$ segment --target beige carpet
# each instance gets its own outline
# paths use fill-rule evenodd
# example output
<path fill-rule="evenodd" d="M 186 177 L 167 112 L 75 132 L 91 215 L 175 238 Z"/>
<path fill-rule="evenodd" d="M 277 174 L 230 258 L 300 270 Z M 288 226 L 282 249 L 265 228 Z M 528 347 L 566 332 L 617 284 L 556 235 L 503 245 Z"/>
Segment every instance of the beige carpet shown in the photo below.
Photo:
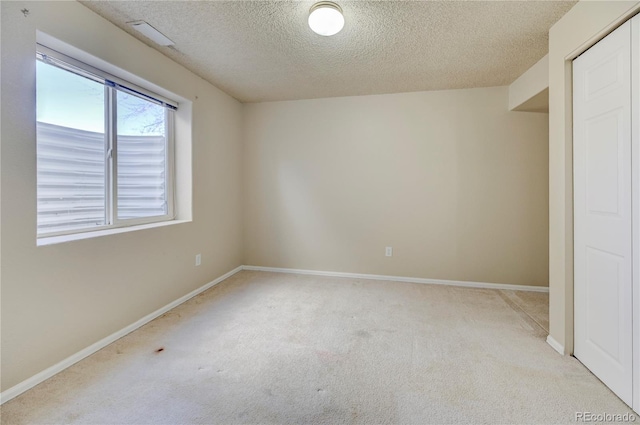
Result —
<path fill-rule="evenodd" d="M 560 356 L 546 344 L 544 328 L 546 295 L 505 291 L 243 271 L 1 407 L 3 424 L 114 424 L 265 423 L 362 424 L 491 423 L 573 423 L 576 411 L 623 413 L 631 411 L 574 358 Z"/>

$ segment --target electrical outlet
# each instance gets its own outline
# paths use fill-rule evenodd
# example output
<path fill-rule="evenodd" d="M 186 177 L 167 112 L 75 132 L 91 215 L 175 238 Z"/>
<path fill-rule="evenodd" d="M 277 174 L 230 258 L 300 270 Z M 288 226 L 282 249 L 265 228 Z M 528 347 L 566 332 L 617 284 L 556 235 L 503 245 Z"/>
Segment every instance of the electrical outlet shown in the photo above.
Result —
<path fill-rule="evenodd" d="M 201 254 L 197 254 L 195 257 L 195 266 L 200 266 L 201 264 Z"/>
<path fill-rule="evenodd" d="M 393 254 L 393 248 L 391 247 L 386 247 L 385 250 L 385 256 L 387 257 L 391 257 Z"/>

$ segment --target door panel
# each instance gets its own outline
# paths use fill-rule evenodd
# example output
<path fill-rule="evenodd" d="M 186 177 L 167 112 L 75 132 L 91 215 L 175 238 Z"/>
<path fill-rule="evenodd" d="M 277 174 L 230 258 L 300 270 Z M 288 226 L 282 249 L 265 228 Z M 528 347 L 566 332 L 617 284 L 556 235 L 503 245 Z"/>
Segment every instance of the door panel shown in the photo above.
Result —
<path fill-rule="evenodd" d="M 624 111 L 622 107 L 602 115 L 584 121 L 586 127 L 584 132 L 585 136 L 586 172 L 586 186 L 587 206 L 589 213 L 597 213 L 618 215 L 620 208 L 620 200 L 618 183 L 624 170 L 621 168 L 619 146 L 613 145 L 610 140 L 620 140 L 619 129 L 624 122 L 623 115 Z"/>
<path fill-rule="evenodd" d="M 619 301 L 620 294 L 618 290 L 621 285 L 620 280 L 623 276 L 622 270 L 624 266 L 624 257 L 616 255 L 589 247 L 587 247 L 585 276 L 586 282 L 585 294 L 586 300 L 586 343 L 593 345 L 592 349 L 600 350 L 601 354 L 608 357 L 612 363 L 620 368 L 620 332 L 611 332 L 612 329 L 618 329 L 617 315 L 605 313 L 616 311 Z"/>
<path fill-rule="evenodd" d="M 628 404 L 632 404 L 633 386 L 632 269 L 633 265 L 632 246 L 631 75 L 631 25 L 628 21 L 573 62 L 574 106 L 574 240 L 575 356 Z"/>

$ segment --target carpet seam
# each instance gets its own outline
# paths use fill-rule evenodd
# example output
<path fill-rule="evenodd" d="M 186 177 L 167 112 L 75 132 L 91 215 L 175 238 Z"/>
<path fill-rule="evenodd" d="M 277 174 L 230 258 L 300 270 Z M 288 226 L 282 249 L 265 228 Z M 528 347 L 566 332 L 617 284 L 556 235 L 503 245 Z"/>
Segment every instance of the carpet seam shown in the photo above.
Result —
<path fill-rule="evenodd" d="M 501 294 L 501 298 L 511 304 L 518 308 L 518 309 L 534 323 L 544 332 L 548 334 L 549 331 L 543 326 L 532 316 L 518 304 L 512 300 L 503 293 L 503 290 L 499 290 L 497 291 Z"/>

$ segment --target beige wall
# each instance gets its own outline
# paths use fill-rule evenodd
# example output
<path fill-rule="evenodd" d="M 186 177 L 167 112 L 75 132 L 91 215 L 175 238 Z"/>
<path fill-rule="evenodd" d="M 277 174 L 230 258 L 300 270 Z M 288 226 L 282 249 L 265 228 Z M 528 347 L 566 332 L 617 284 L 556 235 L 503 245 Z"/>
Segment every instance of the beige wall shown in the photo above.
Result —
<path fill-rule="evenodd" d="M 543 286 L 548 285 L 548 137 L 547 114 L 508 112 L 508 87 L 249 104 L 245 105 L 244 177 L 245 181 L 244 262 L 250 265 Z M 393 246 L 394 257 L 384 257 L 384 246 Z"/>
<path fill-rule="evenodd" d="M 243 105 L 75 2 L 1 2 L 0 178 L 1 200 L 0 243 L 2 392 L 241 264 L 546 286 L 548 246 L 547 114 L 507 112 L 507 87 Z M 35 158 L 35 50 L 37 29 L 142 77 L 193 102 L 193 222 L 48 246 L 36 247 Z M 203 266 L 194 268 L 194 254 L 202 252 Z M 394 247 L 394 257 L 384 258 L 384 246 Z M 27 18 L 19 11 L 24 8 L 30 9 Z"/>
<path fill-rule="evenodd" d="M 76 2 L 3 2 L 1 6 L 1 207 L 1 286 L 2 390 L 7 389 L 227 272 L 241 264 L 241 166 L 241 104 L 152 49 L 144 45 Z M 193 222 L 36 248 L 35 77 L 35 46 L 38 29 L 136 74 L 193 102 Z M 202 252 L 202 266 L 194 268 L 194 255 Z M 20 12 L 22 8 L 30 9 L 27 18 Z"/>
<path fill-rule="evenodd" d="M 548 55 L 546 55 L 524 73 L 509 86 L 509 110 L 537 112 L 548 112 L 548 93 L 549 81 L 548 70 L 549 68 Z M 546 92 L 546 96 L 542 96 Z"/>
<path fill-rule="evenodd" d="M 566 354 L 573 352 L 573 246 L 572 135 L 572 123 L 571 60 L 577 56 L 631 16 L 640 6 L 639 1 L 581 1 L 551 28 L 549 35 L 550 42 L 549 47 L 549 233 L 550 303 L 550 336 L 563 347 Z"/>

